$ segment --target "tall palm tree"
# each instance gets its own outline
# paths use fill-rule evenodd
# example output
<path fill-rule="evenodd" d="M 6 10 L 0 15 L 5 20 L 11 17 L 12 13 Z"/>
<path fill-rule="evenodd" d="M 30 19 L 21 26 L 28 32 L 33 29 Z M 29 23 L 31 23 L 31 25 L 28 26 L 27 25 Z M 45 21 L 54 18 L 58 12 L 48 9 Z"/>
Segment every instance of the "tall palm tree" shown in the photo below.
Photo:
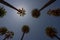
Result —
<path fill-rule="evenodd" d="M 6 27 L 0 27 L 0 35 L 4 35 L 8 30 Z"/>
<path fill-rule="evenodd" d="M 52 10 L 50 9 L 47 13 L 48 15 L 59 16 L 60 16 L 60 8 L 59 8 Z"/>
<path fill-rule="evenodd" d="M 1 18 L 4 17 L 5 14 L 6 16 L 6 12 L 4 8 L 2 7 L 0 7 L 0 16 Z"/>
<path fill-rule="evenodd" d="M 32 17 L 37 18 L 39 17 L 41 13 L 40 12 L 45 8 L 57 0 L 52 0 L 48 1 L 41 9 L 33 9 L 32 12 Z"/>
<path fill-rule="evenodd" d="M 24 35 L 25 33 L 29 33 L 29 26 L 28 25 L 24 25 L 22 28 L 23 36 L 22 34 L 21 40 L 23 40 Z"/>
<path fill-rule="evenodd" d="M 49 37 L 54 38 L 55 37 L 60 40 L 60 39 L 57 35 L 57 33 L 56 28 L 55 28 L 48 26 L 45 30 L 46 33 Z"/>
<path fill-rule="evenodd" d="M 5 38 L 2 40 L 10 39 L 8 38 L 13 38 L 14 34 L 15 33 L 11 31 L 7 31 L 5 35 Z"/>
<path fill-rule="evenodd" d="M 25 12 L 23 13 L 24 10 L 18 9 L 14 7 L 14 6 L 3 0 L 0 0 L 0 4 L 1 3 L 11 8 L 13 8 L 13 9 L 18 11 L 20 15 L 22 14 L 23 16 Z"/>

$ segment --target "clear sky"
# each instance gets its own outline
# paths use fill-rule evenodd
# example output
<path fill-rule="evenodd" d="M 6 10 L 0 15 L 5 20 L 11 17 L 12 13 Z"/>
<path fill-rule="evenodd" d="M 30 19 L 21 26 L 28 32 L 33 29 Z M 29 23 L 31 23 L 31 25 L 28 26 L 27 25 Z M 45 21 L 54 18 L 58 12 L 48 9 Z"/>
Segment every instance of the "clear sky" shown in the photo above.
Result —
<path fill-rule="evenodd" d="M 39 9 L 47 2 L 50 0 L 4 0 L 7 2 L 19 9 L 20 7 L 20 9 L 23 8 L 26 10 L 26 15 L 23 17 L 22 17 L 18 15 L 16 10 L 15 10 L 0 3 L 0 6 L 4 6 L 5 10 L 6 8 L 7 14 L 2 18 L 0 18 L 0 26 L 5 26 L 10 30 L 14 32 L 15 34 L 12 40 L 16 40 L 21 39 L 22 34 L 23 34 L 21 30 L 22 26 L 24 25 L 28 25 L 30 29 L 30 32 L 29 33 L 25 35 L 23 40 L 58 40 L 56 38 L 52 39 L 45 34 L 45 28 L 50 25 L 51 26 L 56 27 L 56 28 L 58 32 L 58 36 L 60 37 L 60 17 L 50 16 L 47 14 L 47 11 L 50 9 L 60 8 L 60 0 L 56 0 L 56 2 L 55 2 L 49 6 L 45 8 L 45 9 L 41 11 L 41 16 L 38 18 L 37 19 L 32 17 L 31 14 L 32 9 L 36 8 Z M 3 39 L 0 35 L 0 40 L 2 40 Z"/>

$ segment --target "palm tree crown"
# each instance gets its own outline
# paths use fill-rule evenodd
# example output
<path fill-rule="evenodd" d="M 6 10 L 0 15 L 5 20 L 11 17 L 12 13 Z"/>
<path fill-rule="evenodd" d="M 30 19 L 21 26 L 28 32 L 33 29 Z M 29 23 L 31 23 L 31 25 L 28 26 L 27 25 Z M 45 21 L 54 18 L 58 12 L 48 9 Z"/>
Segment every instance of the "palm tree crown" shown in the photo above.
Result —
<path fill-rule="evenodd" d="M 25 9 L 22 8 L 22 11 L 20 8 L 19 11 L 18 10 L 17 14 L 20 14 L 20 16 L 24 16 L 26 14 L 25 11 L 26 13 Z"/>
<path fill-rule="evenodd" d="M 23 34 L 24 33 L 28 33 L 29 31 L 29 26 L 25 25 L 24 25 L 22 29 Z"/>
<path fill-rule="evenodd" d="M 60 8 L 56 8 L 58 9 L 52 10 L 50 9 L 47 13 L 48 15 L 59 16 L 60 16 Z"/>
<path fill-rule="evenodd" d="M 5 38 L 2 40 L 5 40 L 9 38 L 13 38 L 14 34 L 15 33 L 11 31 L 7 31 L 5 35 Z"/>
<path fill-rule="evenodd" d="M 22 28 L 23 36 L 22 34 L 21 40 L 23 40 L 23 38 L 26 32 L 27 34 L 29 31 L 29 26 L 28 25 L 24 25 Z"/>
<path fill-rule="evenodd" d="M 0 7 L 0 17 L 4 17 L 5 14 L 6 16 L 6 12 L 4 8 L 2 7 Z"/>
<path fill-rule="evenodd" d="M 7 31 L 8 29 L 5 27 L 0 27 L 0 35 L 4 35 Z"/>
<path fill-rule="evenodd" d="M 56 29 L 52 27 L 48 26 L 45 31 L 46 31 L 46 33 L 49 37 L 54 38 L 57 33 Z"/>
<path fill-rule="evenodd" d="M 32 17 L 37 18 L 40 16 L 40 11 L 37 9 L 33 9 L 32 12 Z"/>

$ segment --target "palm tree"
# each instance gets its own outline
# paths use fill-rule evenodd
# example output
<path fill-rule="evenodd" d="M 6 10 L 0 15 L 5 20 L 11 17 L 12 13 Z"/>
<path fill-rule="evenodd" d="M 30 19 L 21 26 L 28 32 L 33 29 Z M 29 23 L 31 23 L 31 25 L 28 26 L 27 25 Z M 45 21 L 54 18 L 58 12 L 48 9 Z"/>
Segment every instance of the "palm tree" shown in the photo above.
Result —
<path fill-rule="evenodd" d="M 40 16 L 40 11 L 37 9 L 33 9 L 32 12 L 32 17 L 37 18 Z"/>
<path fill-rule="evenodd" d="M 2 40 L 10 39 L 8 38 L 13 38 L 14 34 L 15 33 L 11 31 L 7 31 L 5 35 L 5 38 Z"/>
<path fill-rule="evenodd" d="M 60 8 L 56 8 L 58 9 L 52 10 L 50 9 L 47 13 L 48 15 L 59 16 L 60 16 Z"/>
<path fill-rule="evenodd" d="M 0 27 L 0 35 L 4 35 L 7 31 L 8 29 L 5 27 Z"/>
<path fill-rule="evenodd" d="M 5 16 L 6 14 L 6 12 L 4 8 L 2 7 L 0 7 L 0 16 L 1 18 Z"/>
<path fill-rule="evenodd" d="M 19 16 L 23 16 L 27 13 L 24 12 L 26 12 L 22 7 L 22 11 L 20 8 L 19 10 L 21 11 L 16 13 L 21 15 Z"/>
<path fill-rule="evenodd" d="M 57 0 L 51 0 L 49 1 L 40 9 L 33 9 L 32 12 L 32 17 L 37 18 L 40 16 L 40 12 L 45 8 Z"/>
<path fill-rule="evenodd" d="M 1 3 L 9 7 L 14 9 L 14 10 L 18 11 L 21 16 L 21 12 L 23 16 L 25 12 L 23 14 L 23 10 L 19 9 L 16 8 L 7 2 L 3 0 L 0 0 L 0 4 Z"/>
<path fill-rule="evenodd" d="M 21 40 L 23 40 L 24 35 L 25 33 L 29 33 L 29 26 L 25 25 L 22 27 L 23 36 L 22 34 Z"/>
<path fill-rule="evenodd" d="M 57 32 L 55 28 L 48 26 L 45 30 L 46 33 L 49 37 L 54 38 L 55 37 L 60 40 L 60 38 L 57 36 Z"/>

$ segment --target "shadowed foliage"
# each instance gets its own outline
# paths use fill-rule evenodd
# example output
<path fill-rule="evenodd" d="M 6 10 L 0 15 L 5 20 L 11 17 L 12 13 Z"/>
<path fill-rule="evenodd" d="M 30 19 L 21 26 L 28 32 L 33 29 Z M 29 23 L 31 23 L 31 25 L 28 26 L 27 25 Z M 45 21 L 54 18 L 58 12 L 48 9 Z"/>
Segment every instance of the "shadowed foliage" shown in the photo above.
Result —
<path fill-rule="evenodd" d="M 30 30 L 28 25 L 24 25 L 22 28 L 23 36 L 22 34 L 21 40 L 23 40 L 24 35 L 25 33 L 29 33 L 29 29 Z"/>
<path fill-rule="evenodd" d="M 3 35 L 7 32 L 7 28 L 5 27 L 0 27 L 0 35 Z"/>
<path fill-rule="evenodd" d="M 33 9 L 32 12 L 32 17 L 37 18 L 40 16 L 40 11 L 37 9 Z"/>
<path fill-rule="evenodd" d="M 55 37 L 60 40 L 60 38 L 57 36 L 57 32 L 56 28 L 52 27 L 53 26 L 48 26 L 45 30 L 46 33 L 50 38 L 54 38 Z"/>
<path fill-rule="evenodd" d="M 48 15 L 59 16 L 60 16 L 60 8 L 59 8 L 52 10 L 50 9 L 47 13 Z"/>
<path fill-rule="evenodd" d="M 24 25 L 22 28 L 22 32 L 24 33 L 28 33 L 29 31 L 29 26 L 28 25 Z"/>
<path fill-rule="evenodd" d="M 4 17 L 6 14 L 6 12 L 4 8 L 2 7 L 0 7 L 0 17 Z"/>
<path fill-rule="evenodd" d="M 5 35 L 5 38 L 3 40 L 9 39 L 10 37 L 10 39 L 13 38 L 14 34 L 15 33 L 11 31 L 7 31 Z"/>

